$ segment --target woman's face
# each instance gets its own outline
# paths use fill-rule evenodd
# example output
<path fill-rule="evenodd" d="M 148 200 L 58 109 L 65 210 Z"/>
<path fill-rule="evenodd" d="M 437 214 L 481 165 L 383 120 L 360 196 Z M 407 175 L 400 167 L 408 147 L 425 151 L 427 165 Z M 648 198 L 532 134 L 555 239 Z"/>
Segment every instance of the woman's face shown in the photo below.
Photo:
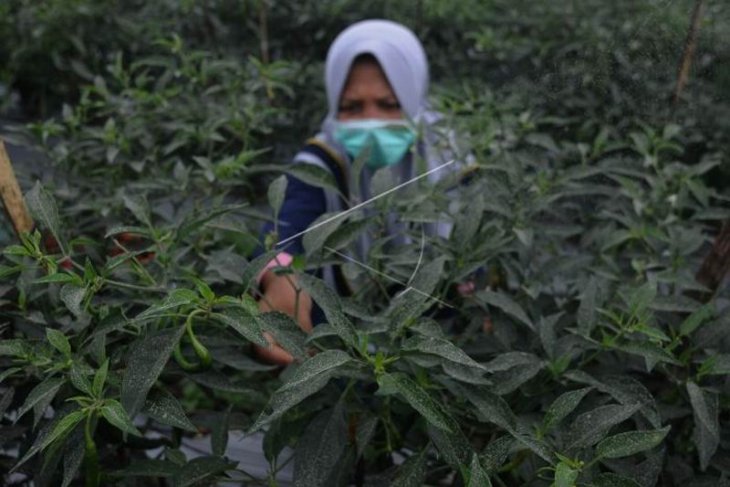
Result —
<path fill-rule="evenodd" d="M 400 104 L 379 64 L 374 60 L 367 59 L 355 62 L 351 69 L 340 99 L 338 110 L 337 119 L 343 121 L 369 119 L 385 119 L 394 120 L 403 118 L 403 113 Z"/>

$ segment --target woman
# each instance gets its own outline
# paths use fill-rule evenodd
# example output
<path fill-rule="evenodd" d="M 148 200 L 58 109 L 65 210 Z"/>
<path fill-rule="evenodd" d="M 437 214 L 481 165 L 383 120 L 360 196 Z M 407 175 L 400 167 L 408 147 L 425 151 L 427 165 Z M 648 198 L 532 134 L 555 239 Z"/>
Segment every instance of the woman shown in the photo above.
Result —
<path fill-rule="evenodd" d="M 339 192 L 326 190 L 309 185 L 289 176 L 285 200 L 279 215 L 280 222 L 278 240 L 287 246 L 266 268 L 259 277 L 262 295 L 260 311 L 278 310 L 295 317 L 303 331 L 312 331 L 312 299 L 302 292 L 297 303 L 294 275 L 277 275 L 271 269 L 289 265 L 295 255 L 303 252 L 301 235 L 315 219 L 327 212 L 345 211 L 349 203 L 366 202 L 370 197 L 370 182 L 375 171 L 388 167 L 398 182 L 408 182 L 420 173 L 434 182 L 455 167 L 443 152 L 434 148 L 442 142 L 449 143 L 431 129 L 438 117 L 427 109 L 428 65 L 423 47 L 412 32 L 400 24 L 383 20 L 368 20 L 354 24 L 342 32 L 332 44 L 327 55 L 325 78 L 328 102 L 328 113 L 318 134 L 294 157 L 293 163 L 314 165 L 332 172 L 338 182 Z M 272 347 L 256 349 L 263 360 L 279 364 L 291 363 L 293 357 L 267 335 Z M 342 276 L 331 266 L 323 269 L 324 279 L 343 294 L 345 285 Z M 426 227 L 428 234 L 447 237 L 451 225 L 444 223 Z M 363 165 L 357 188 L 349 188 L 353 163 L 358 160 Z M 398 232 L 395 243 L 408 241 L 397 222 L 389 221 L 389 232 Z M 364 234 L 359 241 L 360 258 L 367 253 L 368 237 Z M 264 236 L 274 228 L 272 223 L 263 228 Z"/>

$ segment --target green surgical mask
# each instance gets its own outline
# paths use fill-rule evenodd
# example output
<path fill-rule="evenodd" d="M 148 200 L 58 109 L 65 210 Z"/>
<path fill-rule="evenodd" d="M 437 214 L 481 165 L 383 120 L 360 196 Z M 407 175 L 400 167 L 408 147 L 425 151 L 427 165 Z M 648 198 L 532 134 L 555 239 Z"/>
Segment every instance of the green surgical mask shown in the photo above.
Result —
<path fill-rule="evenodd" d="M 407 122 L 396 120 L 366 119 L 362 120 L 337 122 L 334 132 L 334 139 L 341 144 L 352 158 L 358 158 L 366 149 L 370 152 L 366 164 L 371 170 L 394 165 L 401 161 L 415 141 L 416 136 L 415 132 Z"/>

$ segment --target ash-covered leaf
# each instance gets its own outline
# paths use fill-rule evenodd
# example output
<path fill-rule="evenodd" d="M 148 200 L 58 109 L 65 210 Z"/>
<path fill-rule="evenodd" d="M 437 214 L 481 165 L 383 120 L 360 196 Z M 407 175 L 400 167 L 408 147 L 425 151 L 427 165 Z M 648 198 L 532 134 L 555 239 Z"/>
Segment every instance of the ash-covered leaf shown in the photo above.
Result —
<path fill-rule="evenodd" d="M 83 313 L 83 310 L 81 306 L 86 295 L 86 288 L 69 283 L 62 286 L 60 291 L 59 296 L 62 301 L 73 315 L 77 317 Z"/>
<path fill-rule="evenodd" d="M 284 201 L 287 187 L 287 178 L 285 175 L 281 175 L 271 182 L 268 189 L 267 194 L 269 204 L 274 212 L 275 218 L 277 218 Z"/>
<path fill-rule="evenodd" d="M 702 390 L 695 382 L 687 382 L 687 389 L 692 407 L 695 426 L 693 434 L 693 438 L 698 450 L 701 471 L 704 471 L 709 464 L 711 459 L 717 450 L 720 443 L 719 410 L 719 400 L 717 394 Z"/>
<path fill-rule="evenodd" d="M 553 487 L 574 487 L 580 471 L 574 469 L 565 463 L 561 461 L 556 467 L 555 471 Z"/>
<path fill-rule="evenodd" d="M 418 352 L 426 354 L 436 355 L 460 365 L 474 368 L 482 371 L 486 371 L 485 367 L 475 361 L 462 350 L 448 340 L 439 338 L 420 336 L 416 335 L 403 342 L 402 347 L 402 351 Z"/>
<path fill-rule="evenodd" d="M 132 345 L 128 356 L 126 369 L 123 376 L 121 390 L 121 400 L 125 410 L 132 416 L 138 412 L 145 400 L 150 389 L 154 384 L 164 368 L 173 349 L 180 339 L 185 329 L 181 326 L 174 329 L 167 329 L 151 333 L 137 341 Z"/>
<path fill-rule="evenodd" d="M 298 281 L 311 296 L 314 301 L 321 307 L 328 321 L 337 332 L 338 336 L 347 344 L 351 346 L 357 346 L 357 339 L 354 327 L 343 311 L 341 301 L 338 295 L 321 280 L 307 274 L 299 274 Z"/>
<path fill-rule="evenodd" d="M 489 305 L 496 307 L 525 325 L 534 331 L 534 325 L 521 306 L 510 297 L 505 294 L 487 290 L 478 292 L 475 296 Z"/>
<path fill-rule="evenodd" d="M 43 413 L 53 399 L 60 388 L 65 383 L 64 379 L 58 378 L 48 378 L 33 388 L 28 394 L 23 404 L 19 409 L 16 421 L 31 409 L 34 409 L 35 416 L 34 427 L 41 418 Z"/>
<path fill-rule="evenodd" d="M 611 405 L 601 406 L 590 411 L 580 414 L 573 422 L 569 431 L 569 441 L 568 443 L 571 448 L 583 448 L 591 446 L 602 439 L 611 428 L 629 418 L 641 408 L 641 404 L 633 404 L 631 405 Z"/>
<path fill-rule="evenodd" d="M 620 458 L 651 449 L 658 445 L 666 436 L 670 429 L 670 425 L 659 430 L 643 431 L 631 431 L 618 434 L 601 440 L 597 445 L 595 455 L 602 458 Z"/>
<path fill-rule="evenodd" d="M 593 481 L 593 487 L 643 487 L 639 483 L 629 478 L 613 473 L 601 473 Z"/>
<path fill-rule="evenodd" d="M 226 471 L 235 469 L 236 464 L 229 461 L 224 458 L 213 456 L 195 458 L 179 468 L 173 478 L 173 485 L 176 487 L 187 487 L 195 485 L 199 485 L 203 482 L 207 485 L 216 485 L 215 480 L 228 477 L 221 477 Z"/>
<path fill-rule="evenodd" d="M 543 421 L 543 430 L 547 432 L 557 425 L 575 409 L 581 401 L 592 389 L 591 387 L 581 389 L 567 392 L 559 396 L 551 405 L 546 412 Z"/>
<path fill-rule="evenodd" d="M 294 487 L 327 487 L 332 484 L 330 479 L 336 476 L 338 464 L 347 447 L 347 427 L 342 403 L 338 402 L 334 408 L 323 411 L 308 425 L 303 434 L 298 440 L 294 456 Z"/>
<path fill-rule="evenodd" d="M 466 487 L 491 487 L 491 482 L 488 474 L 482 466 L 480 462 L 479 457 L 476 453 L 473 453 L 469 469 L 469 480 Z"/>
<path fill-rule="evenodd" d="M 62 249 L 65 247 L 61 238 L 61 224 L 57 205 L 52 195 L 41 185 L 40 181 L 36 181 L 35 185 L 30 191 L 25 194 L 25 200 L 31 213 L 36 220 L 40 221 L 43 226 L 49 230 L 57 242 L 61 245 Z"/>
<path fill-rule="evenodd" d="M 270 402 L 272 410 L 269 415 L 262 414 L 250 429 L 253 433 L 264 425 L 280 417 L 307 397 L 317 392 L 324 387 L 337 370 L 352 360 L 347 353 L 337 350 L 328 350 L 310 358 L 300 365 L 285 384 L 275 392 Z"/>
<path fill-rule="evenodd" d="M 51 345 L 57 350 L 65 357 L 70 357 L 71 353 L 71 346 L 67 337 L 59 330 L 51 328 L 46 328 L 46 338 Z"/>
<path fill-rule="evenodd" d="M 252 315 L 240 308 L 235 308 L 231 307 L 210 315 L 211 319 L 218 321 L 223 324 L 230 327 L 250 342 L 260 346 L 266 347 L 269 344 L 263 336 L 261 326 L 258 317 Z"/>
<path fill-rule="evenodd" d="M 272 334 L 277 343 L 299 360 L 303 360 L 307 358 L 306 343 L 307 336 L 291 317 L 283 313 L 274 311 L 260 314 L 257 318 L 261 324 L 261 329 Z M 269 347 L 268 341 L 263 346 Z"/>
<path fill-rule="evenodd" d="M 404 464 L 400 466 L 397 476 L 391 485 L 391 487 L 423 487 L 426 473 L 427 448 L 426 448 L 408 458 Z"/>
<path fill-rule="evenodd" d="M 72 482 L 82 463 L 84 456 L 84 445 L 83 441 L 79 441 L 71 443 L 70 447 L 65 450 L 63 461 L 63 478 L 61 487 L 68 487 Z"/>
<path fill-rule="evenodd" d="M 101 410 L 102 416 L 110 423 L 121 431 L 137 436 L 142 436 L 138 429 L 133 424 L 131 420 L 122 406 L 118 401 L 111 399 L 106 401 L 106 403 Z"/>
<path fill-rule="evenodd" d="M 458 429 L 453 419 L 443 410 L 441 405 L 436 401 L 420 386 L 408 377 L 403 374 L 397 373 L 384 373 L 378 379 L 379 386 L 387 390 L 394 390 L 404 398 L 406 402 L 423 416 L 427 421 L 435 426 L 448 432 L 452 432 Z"/>
<path fill-rule="evenodd" d="M 168 392 L 164 390 L 159 390 L 151 393 L 145 403 L 143 412 L 148 415 L 153 419 L 163 424 L 179 428 L 193 432 L 198 431 L 187 417 L 181 405 L 177 399 Z"/>
<path fill-rule="evenodd" d="M 198 298 L 197 294 L 193 291 L 188 289 L 175 289 L 169 293 L 167 297 L 160 303 L 151 306 L 139 314 L 133 319 L 136 321 L 143 321 L 143 320 L 156 318 L 168 311 L 175 309 L 182 306 L 188 305 L 195 302 Z"/>
<path fill-rule="evenodd" d="M 598 285 L 595 278 L 591 278 L 588 283 L 581 296 L 580 304 L 577 313 L 577 323 L 579 333 L 585 336 L 590 335 L 597 321 L 597 310 L 601 305 L 598 294 Z"/>

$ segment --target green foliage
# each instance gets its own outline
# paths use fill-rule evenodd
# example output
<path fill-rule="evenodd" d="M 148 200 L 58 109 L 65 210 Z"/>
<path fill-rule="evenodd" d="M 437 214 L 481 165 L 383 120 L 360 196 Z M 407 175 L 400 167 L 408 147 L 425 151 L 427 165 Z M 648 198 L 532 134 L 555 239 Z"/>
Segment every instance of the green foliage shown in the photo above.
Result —
<path fill-rule="evenodd" d="M 716 225 L 730 216 L 727 193 L 717 181 L 727 157 L 718 150 L 728 133 L 711 115 L 728 109 L 716 94 L 724 75 L 702 66 L 681 107 L 672 116 L 663 97 L 671 84 L 689 2 L 674 2 L 664 10 L 653 2 L 530 2 L 531 11 L 521 2 L 373 2 L 355 8 L 353 1 L 35 2 L 11 0 L 0 5 L 0 45 L 18 46 L 0 55 L 3 84 L 20 93 L 36 114 L 57 107 L 54 117 L 28 126 L 53 170 L 25 194 L 40 229 L 3 249 L 0 267 L 0 468 L 43 485 L 127 485 L 216 483 L 243 471 L 225 457 L 228 430 L 265 431 L 264 450 L 273 474 L 250 483 L 274 485 L 279 451 L 293 447 L 295 485 L 338 485 L 366 481 L 376 485 L 607 485 L 684 485 L 695 477 L 717 486 L 728 476 L 726 375 L 730 369 L 726 288 L 705 304 L 693 298 L 706 291 L 693 279 Z M 305 254 L 289 272 L 322 309 L 327 319 L 308 336 L 285 314 L 259 312 L 253 281 L 277 250 L 252 258 L 258 227 L 271 213 L 276 221 L 286 189 L 285 173 L 321 187 L 336 187 L 327 172 L 274 165 L 314 129 L 324 107 L 319 70 L 329 39 L 347 23 L 366 14 L 407 21 L 424 39 L 438 84 L 434 105 L 445 115 L 440 123 L 458 133 L 477 167 L 455 192 L 451 181 L 407 187 L 367 216 L 352 214 L 307 233 Z M 356 254 L 357 235 L 366 230 L 375 238 L 354 296 L 342 298 L 308 271 Z M 250 345 L 266 346 L 265 331 L 291 352 L 297 362 L 279 374 L 253 358 Z M 211 455 L 189 460 L 181 451 L 182 438 L 210 428 Z M 386 209 L 399 218 L 412 242 L 399 248 L 388 246 Z M 428 235 L 423 226 L 439 219 L 455 224 L 450 240 Z M 716 19 L 727 7 L 709 2 L 708 37 L 727 31 Z M 702 63 L 719 62 L 728 54 L 701 37 Z M 469 278 L 477 291 L 462 297 L 454 288 Z M 483 73 L 501 73 L 500 77 L 485 89 Z M 391 183 L 383 172 L 375 184 L 382 189 Z"/>

